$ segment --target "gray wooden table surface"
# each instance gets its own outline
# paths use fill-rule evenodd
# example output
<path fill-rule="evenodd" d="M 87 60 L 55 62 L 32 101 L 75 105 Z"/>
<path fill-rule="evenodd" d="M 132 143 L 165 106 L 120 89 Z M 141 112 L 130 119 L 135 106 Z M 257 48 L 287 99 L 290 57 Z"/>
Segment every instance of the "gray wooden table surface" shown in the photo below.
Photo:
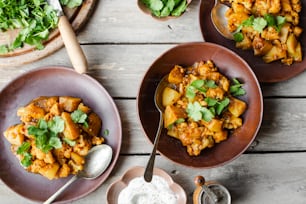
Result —
<path fill-rule="evenodd" d="M 120 157 L 111 175 L 96 191 L 81 199 L 73 202 L 77 204 L 87 203 L 94 204 L 106 203 L 106 192 L 109 185 L 119 178 L 126 170 L 135 165 L 145 166 L 152 147 L 142 132 L 137 116 L 136 103 L 136 97 L 141 80 L 149 65 L 161 54 L 168 49 L 180 43 L 188 42 L 203 41 L 199 25 L 198 13 L 200 0 L 194 0 L 184 15 L 178 19 L 163 21 L 157 21 L 146 15 L 138 9 L 136 0 L 99 0 L 87 25 L 78 33 L 78 38 L 89 61 L 89 74 L 99 81 L 107 90 L 114 99 L 122 118 L 123 132 L 123 139 Z M 169 173 L 187 192 L 188 203 L 192 203 L 192 194 L 195 188 L 193 180 L 196 175 L 203 175 L 208 180 L 215 180 L 221 182 L 231 192 L 233 204 L 256 204 L 260 203 L 271 204 L 306 204 L 306 72 L 301 74 L 287 81 L 271 84 L 261 84 L 264 97 L 264 114 L 261 128 L 255 140 L 249 149 L 241 156 L 232 162 L 224 166 L 206 170 L 183 167 L 172 162 L 162 156 L 157 156 L 156 165 Z M 57 65 L 72 66 L 64 48 L 41 60 L 23 66 L 0 69 L 0 88 L 20 74 L 38 67 L 49 65 Z M 0 203 L 16 204 L 33 203 L 21 197 L 8 188 L 4 183 L 0 182 Z"/>

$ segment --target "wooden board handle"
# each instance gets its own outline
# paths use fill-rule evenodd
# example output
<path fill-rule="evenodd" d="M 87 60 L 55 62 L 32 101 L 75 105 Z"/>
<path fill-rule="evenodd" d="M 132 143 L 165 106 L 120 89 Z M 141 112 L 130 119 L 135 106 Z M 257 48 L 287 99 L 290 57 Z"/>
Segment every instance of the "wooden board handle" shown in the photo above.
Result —
<path fill-rule="evenodd" d="M 58 27 L 61 34 L 61 36 L 65 45 L 68 55 L 72 64 L 74 68 L 78 73 L 82 74 L 86 72 L 88 67 L 87 61 L 83 51 L 76 37 L 76 35 L 69 21 L 66 16 L 61 16 L 59 20 Z"/>

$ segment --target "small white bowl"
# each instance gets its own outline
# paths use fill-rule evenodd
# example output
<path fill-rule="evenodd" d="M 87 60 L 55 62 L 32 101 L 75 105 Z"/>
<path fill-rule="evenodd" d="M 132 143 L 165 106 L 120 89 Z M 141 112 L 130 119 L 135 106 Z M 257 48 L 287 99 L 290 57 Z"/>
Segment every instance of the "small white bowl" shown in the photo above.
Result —
<path fill-rule="evenodd" d="M 110 204 L 117 204 L 119 195 L 122 190 L 127 187 L 131 180 L 135 178 L 140 177 L 144 175 L 144 167 L 136 166 L 135 166 L 125 172 L 123 176 L 118 180 L 111 184 L 107 191 L 107 203 Z M 158 168 L 154 168 L 153 175 L 156 175 L 161 177 L 168 183 L 169 187 L 176 196 L 177 198 L 177 204 L 184 204 L 187 202 L 187 198 L 186 193 L 182 187 L 173 181 L 169 174 L 168 174 L 163 170 Z"/>

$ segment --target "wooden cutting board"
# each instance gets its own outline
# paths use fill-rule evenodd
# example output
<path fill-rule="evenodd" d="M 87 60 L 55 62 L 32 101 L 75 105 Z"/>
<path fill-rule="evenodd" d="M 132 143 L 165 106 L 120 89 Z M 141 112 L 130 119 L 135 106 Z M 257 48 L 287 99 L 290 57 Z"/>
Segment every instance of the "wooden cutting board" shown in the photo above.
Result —
<path fill-rule="evenodd" d="M 41 50 L 37 50 L 32 46 L 26 45 L 22 48 L 17 49 L 12 52 L 4 54 L 0 54 L 0 68 L 14 66 L 18 66 L 36 61 L 53 53 L 63 47 L 64 45 L 62 40 L 58 29 L 56 29 L 50 33 L 48 40 L 44 42 L 45 49 Z M 64 8 L 65 15 L 68 17 L 72 25 L 72 26 L 76 33 L 78 32 L 80 28 L 84 25 L 89 18 L 95 6 L 96 0 L 83 0 L 83 4 L 78 8 L 74 9 Z M 0 32 L 0 44 L 5 44 L 14 40 L 18 33 L 17 29 L 12 31 Z"/>

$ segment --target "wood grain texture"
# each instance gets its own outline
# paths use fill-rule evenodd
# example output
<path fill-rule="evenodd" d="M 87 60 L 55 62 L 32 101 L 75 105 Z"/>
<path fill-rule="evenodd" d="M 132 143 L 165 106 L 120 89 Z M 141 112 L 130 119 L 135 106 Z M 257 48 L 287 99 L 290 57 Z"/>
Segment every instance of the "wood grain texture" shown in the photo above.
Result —
<path fill-rule="evenodd" d="M 73 203 L 80 204 L 90 203 L 95 204 L 105 203 L 106 192 L 109 185 L 120 177 L 129 168 L 136 165 L 145 166 L 153 145 L 146 139 L 137 116 L 136 101 L 138 89 L 144 74 L 155 59 L 168 49 L 178 44 L 193 41 L 203 41 L 199 26 L 198 13 L 199 0 L 193 0 L 185 14 L 181 18 L 164 21 L 158 21 L 143 13 L 138 9 L 136 1 L 108 0 L 97 1 L 92 17 L 79 33 L 78 37 L 89 63 L 89 69 L 88 74 L 102 84 L 114 99 L 122 118 L 123 136 L 121 155 L 109 179 L 93 193 Z M 189 200 L 187 204 L 191 203 L 191 197 L 194 189 L 193 178 L 198 175 L 203 175 L 208 180 L 217 180 L 228 188 L 233 198 L 233 204 L 255 204 L 259 203 L 272 204 L 304 204 L 306 200 L 306 182 L 305 177 L 306 141 L 305 137 L 306 127 L 306 72 L 286 81 L 272 84 L 261 84 L 264 100 L 264 114 L 261 128 L 255 140 L 245 154 L 225 166 L 205 170 L 188 168 L 175 164 L 162 156 L 157 156 L 156 166 L 164 169 L 186 190 Z M 63 48 L 49 56 L 33 63 L 20 66 L 14 64 L 4 69 L 0 69 L 0 90 L 15 77 L 27 71 L 40 67 L 50 65 L 72 66 L 65 49 Z M 30 204 L 31 202 L 20 197 L 0 182 L 0 198 L 2 203 Z"/>
<path fill-rule="evenodd" d="M 276 203 L 281 204 L 304 204 L 306 199 L 306 180 L 304 174 L 306 167 L 303 165 L 306 158 L 306 153 L 283 153 L 285 154 L 243 155 L 226 166 L 205 170 L 189 168 L 173 164 L 172 162 L 160 156 L 156 157 L 156 166 L 164 170 L 171 175 L 174 181 L 182 186 L 186 191 L 188 200 L 187 204 L 192 204 L 192 195 L 195 188 L 193 181 L 194 177 L 200 175 L 204 176 L 209 181 L 218 181 L 228 189 L 231 194 L 233 204 L 257 204 L 259 203 L 272 204 Z M 121 156 L 110 178 L 94 192 L 83 198 L 72 203 L 75 204 L 100 204 L 106 202 L 106 193 L 109 186 L 123 175 L 125 171 L 134 166 L 145 166 L 148 156 L 136 156 Z M 12 197 L 13 193 L 2 183 L 0 183 L 0 195 L 2 203 L 12 203 Z M 14 194 L 14 204 L 33 204 L 33 203 Z"/>

